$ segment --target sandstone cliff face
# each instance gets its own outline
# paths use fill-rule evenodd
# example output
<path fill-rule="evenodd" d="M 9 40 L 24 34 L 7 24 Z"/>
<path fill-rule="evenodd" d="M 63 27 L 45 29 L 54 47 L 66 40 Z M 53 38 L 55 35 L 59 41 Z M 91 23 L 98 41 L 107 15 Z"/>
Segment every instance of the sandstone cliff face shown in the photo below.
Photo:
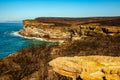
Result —
<path fill-rule="evenodd" d="M 54 24 L 53 22 L 53 24 L 49 23 L 45 23 L 39 22 L 32 20 L 26 20 L 24 21 L 23 22 L 24 26 L 23 31 L 22 29 L 19 33 L 24 36 L 32 37 L 36 37 L 45 39 L 50 40 L 48 39 L 53 40 L 64 40 L 68 38 L 69 38 L 70 34 L 68 31 L 68 27 L 64 27 L 58 26 L 56 27 Z"/>
<path fill-rule="evenodd" d="M 67 20 L 68 19 L 57 18 L 53 19 L 55 18 L 49 20 L 49 18 L 45 18 L 46 19 L 42 18 L 43 19 L 38 18 L 40 19 L 30 20 L 24 20 L 23 22 L 23 26 L 24 24 L 23 30 L 22 30 L 18 33 L 24 36 L 30 37 L 34 37 L 41 38 L 48 40 L 73 40 L 80 39 L 81 36 L 102 36 L 100 35 L 104 36 L 108 35 L 113 36 L 120 35 L 120 25 L 107 25 L 109 26 L 102 24 L 105 22 L 107 22 L 107 18 L 106 21 L 100 22 L 95 22 L 94 17 L 89 23 L 88 21 L 84 21 L 84 24 L 80 22 L 80 21 L 76 19 L 77 20 L 73 21 L 75 19 L 73 18 L 74 19 L 71 18 Z M 99 21 L 99 17 L 98 20 L 96 19 L 97 20 L 95 21 Z M 92 23 L 90 22 L 94 21 L 94 23 Z M 117 19 L 113 20 L 115 19 L 112 20 L 114 21 Z M 48 21 L 46 20 L 48 19 Z M 82 22 L 82 19 L 81 20 Z M 88 23 L 85 23 L 86 22 Z"/>
<path fill-rule="evenodd" d="M 82 80 L 80 79 L 85 80 L 120 80 L 120 59 L 119 57 L 115 57 L 101 56 L 84 56 L 78 57 L 80 56 L 76 56 L 74 57 L 61 57 L 54 59 L 48 63 L 53 67 L 53 69 L 54 71 L 60 74 L 66 76 L 74 78 L 72 79 L 75 80 Z"/>

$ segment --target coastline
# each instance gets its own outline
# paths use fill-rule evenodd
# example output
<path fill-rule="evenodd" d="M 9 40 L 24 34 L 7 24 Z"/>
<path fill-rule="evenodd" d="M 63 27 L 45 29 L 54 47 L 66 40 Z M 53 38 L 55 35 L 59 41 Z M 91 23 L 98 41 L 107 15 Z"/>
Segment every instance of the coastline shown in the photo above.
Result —
<path fill-rule="evenodd" d="M 71 30 L 69 30 L 69 27 L 63 26 L 59 26 L 52 25 L 52 29 L 50 23 L 49 26 L 45 23 L 41 25 L 40 24 L 42 23 L 37 23 L 33 21 L 32 22 L 28 20 L 28 22 L 24 22 L 23 30 L 20 30 L 20 29 L 15 32 L 10 33 L 14 36 L 18 36 L 23 38 L 20 39 L 27 40 L 24 38 L 35 40 L 40 40 L 40 42 L 45 41 L 47 41 L 44 43 L 51 42 L 57 42 L 58 44 L 49 46 L 45 45 L 36 46 L 32 45 L 26 48 L 24 48 L 14 53 L 9 54 L 8 56 L 2 59 L 1 58 L 0 68 L 1 66 L 0 75 L 0 79 L 5 80 L 8 78 L 8 80 L 33 80 L 31 79 L 40 80 L 71 80 L 71 78 L 75 79 L 83 79 L 90 80 L 94 78 L 96 78 L 93 80 L 97 80 L 99 79 L 101 80 L 106 79 L 104 80 L 110 79 L 119 80 L 120 74 L 120 68 L 119 59 L 115 59 L 116 57 L 120 58 L 120 50 L 119 52 L 120 47 L 119 45 L 120 37 L 115 34 L 117 34 L 118 35 L 117 29 L 118 27 L 114 29 L 115 31 L 110 31 L 113 30 L 112 26 L 110 27 L 101 28 L 101 26 L 96 27 L 96 25 L 92 26 L 90 21 L 90 26 L 87 24 L 81 28 L 81 26 L 74 26 L 78 28 L 75 28 L 71 26 Z M 41 31 L 42 25 L 45 30 L 49 32 L 49 34 L 44 33 L 46 32 Z M 108 35 L 112 32 L 113 32 L 116 36 L 112 36 Z M 63 38 L 64 39 L 65 43 L 60 43 L 61 39 Z M 66 33 L 66 38 L 64 38 L 63 37 Z M 40 33 L 37 35 L 36 31 Z M 70 74 L 72 75 L 67 75 Z"/>
<path fill-rule="evenodd" d="M 110 73 L 111 76 L 118 77 L 119 78 L 116 73 L 114 74 L 112 73 L 111 75 L 111 72 L 118 70 L 119 70 L 118 65 L 119 60 L 116 60 L 112 58 L 117 57 L 119 58 L 119 50 L 116 54 L 115 48 L 114 50 L 113 47 L 116 47 L 116 51 L 119 44 L 120 38 L 116 38 L 118 39 L 116 43 L 111 44 L 109 43 L 116 41 L 116 39 L 111 39 L 103 37 L 95 38 L 92 37 L 91 39 L 90 37 L 86 39 L 81 41 L 81 40 L 76 41 L 72 43 L 69 42 L 65 44 L 57 45 L 50 47 L 52 46 L 39 46 L 36 48 L 26 48 L 20 51 L 9 55 L 8 57 L 1 59 L 1 62 L 0 67 L 2 67 L 2 69 L 0 71 L 2 72 L 1 75 L 0 79 L 1 79 L 5 80 L 6 76 L 8 79 L 8 80 L 12 80 L 17 79 L 15 80 L 21 79 L 26 80 L 30 79 L 43 80 L 47 79 L 45 80 L 58 80 L 64 77 L 64 78 L 66 80 L 71 80 L 71 77 L 65 77 L 63 76 L 66 76 L 64 72 L 64 75 L 62 75 L 58 72 L 56 71 L 55 73 L 54 69 L 54 65 L 52 68 L 52 64 L 48 66 L 48 62 L 49 63 L 54 60 L 56 66 L 59 63 L 61 66 L 65 62 L 66 64 L 61 67 L 60 69 L 64 71 L 64 66 L 66 70 L 67 69 L 65 72 L 68 72 L 68 70 L 74 71 L 72 70 L 74 69 L 82 69 L 79 65 L 78 68 L 77 67 L 78 63 L 83 63 L 84 64 L 80 66 L 83 66 L 89 65 L 86 67 L 88 71 L 85 75 L 89 76 L 89 74 L 95 73 L 98 71 L 105 75 L 107 75 L 99 70 L 101 69 L 96 68 L 102 63 L 99 64 L 98 61 L 102 62 L 103 60 L 102 66 L 105 61 L 109 62 L 103 67 L 106 67 L 105 71 Z M 114 69 L 109 68 L 108 63 L 111 65 L 114 61 L 115 64 Z M 102 53 L 98 50 L 103 48 L 104 47 L 107 51 L 108 52 L 104 51 Z M 107 54 L 110 53 L 109 50 L 113 51 L 112 54 Z M 75 65 L 76 68 L 74 68 L 74 66 L 69 65 L 69 63 L 73 65 Z M 45 73 L 49 73 L 47 75 L 48 77 L 46 78 Z M 102 78 L 104 77 L 102 75 L 102 77 L 98 75 L 97 77 Z M 94 63 L 96 64 L 95 68 L 93 68 L 94 66 L 93 62 Z M 90 78 L 92 78 L 93 76 L 96 77 L 96 75 L 90 76 Z M 19 76 L 19 74 L 22 74 L 24 76 Z M 81 57 L 83 61 L 84 62 L 81 62 Z M 67 64 L 67 62 L 69 67 L 66 67 Z M 111 58 L 107 58 L 111 56 L 113 57 Z M 56 58 L 58 61 L 60 62 L 56 62 Z M 94 70 L 94 72 L 93 72 L 89 70 Z M 59 67 L 59 66 L 55 68 L 58 69 Z M 96 55 L 96 52 L 100 52 L 98 53 Z M 68 60 L 69 56 L 71 58 Z M 85 64 L 87 63 L 87 62 L 91 64 Z M 40 76 L 45 76 L 44 78 Z M 61 76 L 59 77 L 54 77 L 56 76 Z M 108 49 L 107 46 L 110 46 Z M 5 68 L 2 66 L 5 65 Z M 116 79 L 114 80 L 118 80 L 120 79 Z M 109 77 L 105 77 L 108 78 L 110 78 Z M 71 57 L 74 56 L 76 57 Z M 62 59 L 60 58 L 63 57 Z M 40 73 L 43 72 L 42 74 Z M 18 76 L 17 78 L 15 77 Z M 88 80 L 89 80 L 89 78 L 87 79 Z M 89 49 L 89 53 L 88 51 Z M 59 57 L 59 61 L 58 59 Z M 102 59 L 104 58 L 104 60 Z M 111 61 L 112 63 L 110 63 Z M 83 67 L 83 69 L 85 68 Z M 97 69 L 97 71 L 95 70 Z M 18 74 L 16 74 L 17 72 Z M 83 75 L 85 74 L 81 74 Z M 115 74 L 116 76 L 114 76 Z M 78 77 L 77 75 L 76 77 Z M 102 41 L 103 40 L 105 41 Z M 99 43 L 101 44 L 98 44 Z M 102 57 L 103 55 L 103 58 Z M 106 56 L 108 57 L 105 57 Z M 3 70 L 5 71 L 2 71 Z M 6 74 L 7 72 L 7 75 Z M 38 76 L 35 76 L 36 75 Z M 80 76 L 81 78 L 81 75 Z"/>
<path fill-rule="evenodd" d="M 34 37 L 30 37 L 24 36 L 19 34 L 20 31 L 16 31 L 18 32 L 14 32 L 13 35 L 17 36 L 28 39 L 34 39 L 43 41 L 52 42 L 56 42 L 63 43 L 65 41 L 63 40 L 48 40 L 41 38 Z"/>

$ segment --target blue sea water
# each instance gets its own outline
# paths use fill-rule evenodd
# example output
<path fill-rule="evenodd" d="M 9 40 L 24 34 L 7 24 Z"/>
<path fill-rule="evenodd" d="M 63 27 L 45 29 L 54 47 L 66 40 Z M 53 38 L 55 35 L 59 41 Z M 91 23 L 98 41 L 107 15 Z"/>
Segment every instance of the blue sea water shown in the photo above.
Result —
<path fill-rule="evenodd" d="M 9 55 L 9 54 L 14 53 L 18 50 L 22 48 L 27 47 L 31 44 L 48 44 L 49 45 L 53 43 L 50 42 L 42 41 L 34 39 L 29 39 L 22 37 L 19 36 L 15 34 L 17 32 L 23 28 L 22 23 L 0 23 L 0 58 L 2 58 Z"/>

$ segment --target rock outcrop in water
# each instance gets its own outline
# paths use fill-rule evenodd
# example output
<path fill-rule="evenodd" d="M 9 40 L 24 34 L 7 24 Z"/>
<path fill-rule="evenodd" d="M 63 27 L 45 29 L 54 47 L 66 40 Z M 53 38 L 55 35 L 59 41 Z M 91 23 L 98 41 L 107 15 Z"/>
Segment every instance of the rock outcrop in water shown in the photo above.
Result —
<path fill-rule="evenodd" d="M 33 37 L 42 38 L 46 40 L 75 40 L 80 39 L 81 36 L 93 36 L 104 35 L 102 36 L 107 35 L 112 35 L 110 36 L 119 35 L 120 33 L 120 24 L 119 26 L 120 22 L 119 24 L 120 18 L 118 17 L 108 17 L 104 18 L 37 18 L 34 20 L 24 20 L 23 22 L 23 26 L 24 24 L 23 30 L 22 30 L 18 33 L 24 36 L 31 37 Z M 115 24 L 114 24 L 115 22 L 119 22 Z M 109 24 L 106 23 L 108 22 Z"/>

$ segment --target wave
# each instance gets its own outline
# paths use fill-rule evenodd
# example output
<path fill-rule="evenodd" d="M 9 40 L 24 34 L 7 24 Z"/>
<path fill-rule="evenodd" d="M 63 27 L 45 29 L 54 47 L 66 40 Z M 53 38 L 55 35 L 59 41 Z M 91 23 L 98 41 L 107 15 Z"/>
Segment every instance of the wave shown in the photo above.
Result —
<path fill-rule="evenodd" d="M 15 36 L 20 36 L 18 33 L 18 31 L 12 31 L 10 34 L 10 35 Z"/>
<path fill-rule="evenodd" d="M 19 31 L 13 31 L 11 34 L 11 35 L 16 36 L 17 36 L 28 39 L 34 39 L 42 41 L 52 42 L 56 42 L 58 41 L 54 41 L 50 40 L 49 41 L 41 38 L 33 37 L 27 37 L 19 34 Z"/>
<path fill-rule="evenodd" d="M 53 42 L 60 42 L 61 43 L 65 41 L 62 40 L 46 40 L 42 38 L 33 37 L 29 37 L 25 36 L 19 34 L 19 31 L 13 31 L 9 32 L 7 31 L 3 33 L 6 35 L 15 36 L 16 36 L 28 39 L 34 39 L 42 41 Z"/>
<path fill-rule="evenodd" d="M 6 35 L 15 36 L 18 36 L 17 31 L 7 31 L 2 34 Z"/>
<path fill-rule="evenodd" d="M 18 33 L 20 31 L 12 31 L 10 34 L 10 35 L 15 36 L 24 37 L 22 36 Z"/>

